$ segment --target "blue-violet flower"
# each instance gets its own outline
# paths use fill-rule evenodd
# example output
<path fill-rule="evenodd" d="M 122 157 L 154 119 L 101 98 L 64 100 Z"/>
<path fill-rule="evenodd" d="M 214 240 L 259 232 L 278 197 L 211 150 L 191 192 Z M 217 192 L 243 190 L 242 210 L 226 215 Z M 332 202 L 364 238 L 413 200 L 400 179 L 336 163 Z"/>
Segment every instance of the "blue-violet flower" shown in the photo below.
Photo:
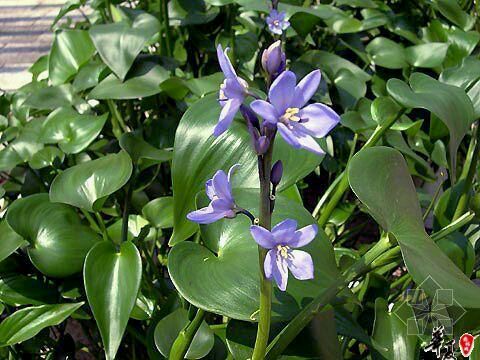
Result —
<path fill-rule="evenodd" d="M 314 279 L 314 270 L 312 258 L 307 252 L 293 249 L 305 246 L 313 240 L 317 234 L 318 228 L 315 224 L 307 226 L 297 230 L 297 222 L 291 219 L 287 219 L 274 226 L 270 232 L 261 226 L 252 225 L 250 229 L 254 240 L 261 246 L 269 250 L 266 256 L 264 264 L 264 270 L 265 276 L 269 279 L 274 279 L 280 290 L 285 291 L 287 287 L 289 268 L 294 277 L 300 280 Z"/>
<path fill-rule="evenodd" d="M 339 115 L 329 107 L 320 103 L 316 103 L 305 106 L 315 93 L 320 83 L 321 78 L 321 74 L 319 70 L 315 70 L 307 75 L 296 85 L 296 77 L 294 73 L 290 71 L 286 71 L 276 78 L 269 90 L 269 102 L 262 100 L 256 100 L 251 103 L 251 108 L 268 123 L 276 124 L 280 135 L 284 138 L 287 143 L 296 148 L 303 148 L 320 155 L 325 154 L 313 137 L 320 138 L 325 136 L 339 123 L 340 119 Z"/>
<path fill-rule="evenodd" d="M 214 135 L 218 136 L 225 132 L 230 125 L 235 115 L 238 111 L 248 93 L 248 85 L 246 81 L 239 77 L 237 75 L 227 55 L 229 48 L 227 48 L 223 52 L 221 45 L 218 45 L 217 50 L 218 61 L 225 76 L 225 79 L 220 87 L 219 96 L 219 102 L 222 108 L 218 122 L 214 130 Z"/>
<path fill-rule="evenodd" d="M 278 40 L 271 45 L 265 50 L 263 52 L 261 61 L 262 67 L 269 75 L 272 80 L 273 80 L 281 73 L 285 70 L 286 66 L 286 56 L 281 47 L 281 42 L 282 41 Z"/>
<path fill-rule="evenodd" d="M 188 213 L 187 218 L 192 221 L 201 224 L 207 224 L 212 223 L 223 218 L 235 218 L 238 209 L 233 198 L 231 186 L 231 178 L 234 171 L 240 165 L 236 164 L 231 167 L 227 175 L 223 170 L 218 170 L 211 179 L 206 182 L 206 193 L 211 201 L 207 207 Z"/>
<path fill-rule="evenodd" d="M 279 12 L 275 9 L 272 9 L 269 15 L 267 16 L 266 21 L 270 31 L 275 34 L 280 35 L 281 35 L 283 31 L 287 29 L 290 25 L 289 21 L 285 19 L 286 15 L 285 11 Z"/>

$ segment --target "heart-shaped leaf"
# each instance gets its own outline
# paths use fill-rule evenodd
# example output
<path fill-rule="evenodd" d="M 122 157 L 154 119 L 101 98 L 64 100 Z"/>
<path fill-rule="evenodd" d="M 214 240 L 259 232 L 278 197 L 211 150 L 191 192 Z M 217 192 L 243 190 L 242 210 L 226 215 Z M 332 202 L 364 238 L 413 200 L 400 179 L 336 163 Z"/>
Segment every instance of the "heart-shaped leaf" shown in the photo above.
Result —
<path fill-rule="evenodd" d="M 0 222 L 0 262 L 4 260 L 14 252 L 21 246 L 26 244 L 26 241 L 20 236 L 9 226 L 8 222 L 4 220 Z"/>
<path fill-rule="evenodd" d="M 92 212 L 101 207 L 108 196 L 120 189 L 130 178 L 132 171 L 132 163 L 128 153 L 123 150 L 116 154 L 110 154 L 95 160 L 92 160 L 69 168 L 57 176 L 52 183 L 50 190 L 50 200 L 53 202 L 59 202 L 69 204 Z"/>
<path fill-rule="evenodd" d="M 60 149 L 67 154 L 71 154 L 78 153 L 85 149 L 98 135 L 102 129 L 108 117 L 108 113 L 100 116 L 85 114 L 80 114 L 71 108 L 59 108 L 52 112 L 43 123 L 40 138 L 43 143 L 52 143 L 59 144 Z"/>
<path fill-rule="evenodd" d="M 83 30 L 63 30 L 56 33 L 48 59 L 48 66 L 49 78 L 53 85 L 60 85 L 68 81 L 72 76 L 76 74 L 80 67 L 87 62 L 93 56 L 95 49 L 87 31 Z"/>
<path fill-rule="evenodd" d="M 160 30 L 160 25 L 156 17 L 146 13 L 142 13 L 135 18 L 133 22 L 125 21 L 108 24 L 101 24 L 92 26 L 89 32 L 95 46 L 104 63 L 108 65 L 121 80 L 123 80 L 133 63 L 136 57 L 147 44 L 150 39 Z"/>
<path fill-rule="evenodd" d="M 455 86 L 444 84 L 422 73 L 413 73 L 410 78 L 410 87 L 402 81 L 397 79 L 390 79 L 387 83 L 387 89 L 390 95 L 398 102 L 405 107 L 410 108 L 421 108 L 426 109 L 441 119 L 448 128 L 450 133 L 450 161 L 451 171 L 454 171 L 456 154 L 459 145 L 464 136 L 469 130 L 471 124 L 474 120 L 474 109 L 470 100 L 463 90 Z"/>
<path fill-rule="evenodd" d="M 189 322 L 188 315 L 188 311 L 182 308 L 179 308 L 159 321 L 155 328 L 154 336 L 155 344 L 160 353 L 167 358 L 168 358 L 172 346 L 180 332 Z M 200 359 L 205 357 L 211 350 L 214 344 L 214 334 L 205 321 L 203 321 L 196 333 L 185 356 L 186 359 Z"/>
<path fill-rule="evenodd" d="M 479 299 L 480 289 L 461 272 L 432 240 L 425 231 L 416 191 L 405 161 L 400 153 L 395 149 L 384 147 L 375 147 L 360 151 L 351 160 L 348 173 L 351 188 L 357 196 L 366 206 L 374 218 L 382 227 L 386 231 L 394 235 L 400 246 L 406 267 L 416 283 L 422 286 L 426 292 L 432 296 L 437 296 L 440 302 L 447 304 L 452 303 L 446 292 L 437 292 L 438 289 L 452 289 L 456 299 L 464 308 L 480 309 Z"/>
<path fill-rule="evenodd" d="M 404 47 L 400 44 L 396 42 L 386 38 L 382 37 L 376 37 L 367 45 L 366 50 L 370 56 L 375 65 L 376 65 L 390 69 L 401 69 L 408 66 L 408 63 L 406 59 Z"/>
<path fill-rule="evenodd" d="M 55 277 L 65 277 L 81 271 L 86 254 L 101 238 L 88 227 L 81 224 L 77 214 L 73 208 L 65 204 L 51 203 L 47 193 L 30 195 L 25 198 L 18 199 L 8 208 L 7 221 L 13 230 L 29 242 L 31 246 L 27 250 L 31 261 L 44 275 Z"/>
<path fill-rule="evenodd" d="M 164 81 L 168 79 L 170 75 L 168 71 L 161 66 L 153 62 L 142 61 L 134 64 L 128 76 L 123 82 L 113 74 L 111 74 L 98 84 L 89 94 L 89 98 L 96 99 L 136 99 L 151 96 L 159 93 L 163 90 L 159 87 Z"/>
<path fill-rule="evenodd" d="M 173 227 L 173 197 L 162 197 L 153 200 L 146 204 L 142 209 L 142 213 L 145 218 L 153 226 L 157 228 L 169 228 Z"/>
<path fill-rule="evenodd" d="M 450 44 L 442 43 L 427 43 L 413 46 L 406 48 L 405 53 L 406 59 L 412 66 L 426 68 L 433 68 L 441 65 L 445 58 Z"/>
<path fill-rule="evenodd" d="M 192 242 L 184 241 L 174 246 L 169 255 L 168 264 L 169 273 L 178 291 L 192 304 L 207 311 L 227 316 L 236 319 L 251 321 L 258 318 L 259 279 L 258 248 L 249 231 L 250 222 L 247 218 L 240 216 L 234 219 L 223 219 L 213 224 L 201 227 L 201 233 L 205 246 Z M 290 276 L 286 292 L 281 292 L 278 288 L 274 288 L 272 315 L 275 321 L 288 319 L 295 315 L 300 308 L 325 289 L 338 275 L 332 247 L 324 232 L 320 230 L 315 240 L 303 249 L 311 254 L 315 268 L 315 279 L 301 282 Z M 313 217 L 299 204 L 280 195 L 277 197 L 272 224 L 276 224 L 287 218 L 298 220 L 299 228 L 316 222 Z M 254 189 L 235 190 L 234 194 L 238 205 L 249 210 L 254 214 L 258 213 L 258 190 Z"/>
<path fill-rule="evenodd" d="M 194 233 L 197 228 L 195 224 L 187 221 L 186 216 L 188 212 L 194 210 L 194 201 L 196 193 L 204 189 L 205 181 L 212 177 L 217 170 L 222 169 L 226 171 L 233 165 L 237 163 L 241 165 L 235 173 L 234 180 L 235 187 L 250 188 L 258 187 L 257 161 L 256 156 L 251 146 L 251 140 L 244 121 L 235 121 L 225 133 L 217 138 L 213 136 L 213 130 L 218 119 L 221 108 L 218 104 L 217 95 L 210 95 L 201 99 L 191 106 L 182 118 L 176 132 L 172 173 L 174 200 L 174 233 L 170 241 L 172 245 L 184 240 Z M 311 172 L 321 162 L 322 158 L 305 150 L 293 149 L 279 136 L 276 137 L 273 160 L 282 159 L 284 172 L 279 188 L 281 190 L 285 189 Z"/>
<path fill-rule="evenodd" d="M 83 302 L 78 303 L 49 305 L 44 305 L 36 307 L 30 307 L 19 310 L 9 316 L 0 323 L 0 346 L 7 346 L 22 342 L 31 338 L 38 334 L 42 329 L 62 323 L 66 319 L 74 312 L 82 306 Z"/>
<path fill-rule="evenodd" d="M 171 160 L 173 155 L 172 151 L 165 150 L 156 148 L 144 140 L 140 135 L 136 135 L 132 133 L 124 133 L 120 139 L 119 143 L 122 149 L 128 152 L 133 162 L 137 163 L 143 159 L 152 164 L 156 164 L 167 161 Z"/>
<path fill-rule="evenodd" d="M 50 285 L 45 284 L 42 280 L 35 279 L 24 275 L 13 274 L 9 275 L 0 275 L 0 301 L 5 304 L 13 306 L 26 305 L 41 305 L 47 303 L 53 303 L 57 301 L 59 295 L 55 287 Z"/>
<path fill-rule="evenodd" d="M 134 244 L 130 242 L 126 242 L 121 245 L 118 251 L 112 243 L 104 241 L 97 244 L 88 254 L 85 260 L 84 273 L 84 280 L 87 297 L 101 335 L 107 360 L 113 360 L 118 349 L 130 315 L 135 304 L 140 285 L 142 270 L 142 265 L 140 255 Z"/>
<path fill-rule="evenodd" d="M 41 169 L 46 167 L 51 166 L 56 162 L 62 163 L 64 159 L 65 155 L 61 150 L 56 147 L 52 146 L 47 146 L 36 153 L 30 158 L 29 164 L 32 169 Z"/>

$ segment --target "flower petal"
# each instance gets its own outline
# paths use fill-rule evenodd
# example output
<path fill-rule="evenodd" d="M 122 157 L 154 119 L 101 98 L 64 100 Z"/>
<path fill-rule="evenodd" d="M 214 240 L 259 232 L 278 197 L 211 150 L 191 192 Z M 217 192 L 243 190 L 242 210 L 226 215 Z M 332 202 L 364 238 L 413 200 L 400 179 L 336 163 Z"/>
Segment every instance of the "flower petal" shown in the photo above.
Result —
<path fill-rule="evenodd" d="M 309 134 L 318 138 L 324 137 L 340 122 L 340 118 L 338 114 L 329 107 L 323 104 L 315 103 L 305 107 L 299 112 L 299 116 L 302 121 L 299 125 L 301 125 L 306 129 Z"/>
<path fill-rule="evenodd" d="M 287 287 L 288 277 L 288 266 L 286 261 L 283 257 L 278 255 L 277 250 L 272 249 L 271 251 L 274 255 L 274 259 L 271 259 L 272 263 L 271 267 L 272 275 L 276 282 L 278 287 L 281 291 L 285 291 Z M 265 263 L 264 266 L 265 268 Z"/>
<path fill-rule="evenodd" d="M 227 213 L 225 211 L 221 211 L 215 210 L 210 204 L 209 206 L 189 213 L 187 215 L 187 219 L 194 222 L 201 224 L 209 224 L 226 217 Z"/>
<path fill-rule="evenodd" d="M 226 78 L 236 78 L 236 73 L 227 55 L 229 48 L 226 48 L 224 52 L 220 43 L 217 47 L 217 55 L 219 63 L 220 66 Z"/>
<path fill-rule="evenodd" d="M 229 181 L 227 176 L 223 170 L 218 170 L 214 175 L 212 179 L 212 183 L 214 188 L 215 193 L 218 197 L 218 198 L 226 201 L 229 203 L 233 203 L 233 198 Z"/>
<path fill-rule="evenodd" d="M 266 249 L 271 249 L 276 246 L 272 233 L 266 229 L 260 226 L 254 225 L 253 224 L 250 228 L 250 233 L 251 231 L 252 236 L 257 244 Z"/>
<path fill-rule="evenodd" d="M 279 115 L 273 105 L 263 100 L 254 100 L 250 105 L 251 109 L 265 120 L 274 123 L 276 123 L 278 119 Z"/>
<path fill-rule="evenodd" d="M 206 193 L 210 200 L 213 200 L 215 195 L 215 191 L 213 186 L 213 182 L 212 179 L 210 179 L 206 182 L 205 187 L 206 185 Z"/>
<path fill-rule="evenodd" d="M 301 146 L 297 138 L 290 129 L 286 127 L 283 123 L 277 123 L 277 128 L 280 134 L 287 143 L 293 147 L 299 149 Z"/>
<path fill-rule="evenodd" d="M 272 84 L 269 91 L 269 99 L 270 103 L 274 106 L 278 114 L 283 115 L 285 111 L 290 105 L 292 101 L 294 95 L 296 82 L 296 77 L 294 73 L 290 71 L 285 71 L 278 76 Z"/>
<path fill-rule="evenodd" d="M 224 87 L 220 89 L 224 91 L 223 92 L 224 96 L 228 99 L 237 99 L 242 101 L 242 103 L 245 96 L 245 89 L 240 83 L 237 77 L 234 78 L 229 78 L 225 80 L 223 84 L 225 86 Z"/>
<path fill-rule="evenodd" d="M 301 124 L 299 124 L 293 129 L 292 134 L 300 145 L 300 147 L 312 152 L 318 155 L 322 155 L 326 153 L 321 149 L 321 148 L 314 138 L 307 134 L 304 130 L 300 128 Z"/>
<path fill-rule="evenodd" d="M 218 136 L 227 130 L 234 118 L 239 109 L 242 102 L 237 99 L 230 99 L 225 102 L 220 115 L 219 120 L 213 132 L 214 136 Z"/>
<path fill-rule="evenodd" d="M 291 259 L 287 261 L 287 264 L 294 277 L 300 280 L 306 280 L 314 278 L 314 268 L 312 259 L 309 253 L 299 250 L 292 250 L 289 254 L 291 255 Z"/>
<path fill-rule="evenodd" d="M 298 84 L 295 88 L 295 93 L 292 104 L 292 107 L 302 108 L 306 103 L 310 100 L 317 90 L 321 80 L 321 74 L 320 70 L 314 70 L 305 76 Z"/>
<path fill-rule="evenodd" d="M 273 274 L 273 266 L 275 266 L 277 250 L 276 249 L 272 249 L 267 252 L 264 263 L 264 272 L 267 279 L 271 279 Z"/>
<path fill-rule="evenodd" d="M 295 248 L 302 247 L 310 243 L 316 236 L 318 231 L 318 227 L 316 224 L 312 224 L 304 227 L 296 231 L 296 240 L 287 245 Z"/>

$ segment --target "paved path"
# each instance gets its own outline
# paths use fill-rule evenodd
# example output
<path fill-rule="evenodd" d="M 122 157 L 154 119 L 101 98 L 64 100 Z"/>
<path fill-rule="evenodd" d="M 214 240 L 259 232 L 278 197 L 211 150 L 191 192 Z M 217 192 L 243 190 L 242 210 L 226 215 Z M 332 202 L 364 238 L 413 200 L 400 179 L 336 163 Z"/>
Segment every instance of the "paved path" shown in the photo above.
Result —
<path fill-rule="evenodd" d="M 31 75 L 27 70 L 40 56 L 47 54 L 50 48 L 53 36 L 50 26 L 60 9 L 66 0 L 0 0 L 0 89 L 7 90 L 15 89 L 31 81 Z"/>

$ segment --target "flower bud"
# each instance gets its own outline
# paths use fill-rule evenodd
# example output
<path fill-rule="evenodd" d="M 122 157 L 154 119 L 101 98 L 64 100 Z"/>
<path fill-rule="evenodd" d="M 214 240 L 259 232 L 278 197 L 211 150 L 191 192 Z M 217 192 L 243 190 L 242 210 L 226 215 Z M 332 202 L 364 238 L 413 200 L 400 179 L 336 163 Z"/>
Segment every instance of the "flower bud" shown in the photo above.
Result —
<path fill-rule="evenodd" d="M 261 61 L 263 69 L 267 72 L 271 79 L 271 80 L 275 79 L 278 75 L 284 71 L 286 67 L 286 58 L 285 54 L 282 50 L 281 45 L 281 41 L 279 40 L 274 43 L 267 48 L 269 49 L 264 50 Z"/>
<path fill-rule="evenodd" d="M 277 9 L 279 0 L 272 0 L 271 3 L 272 3 L 272 7 L 273 9 Z"/>
<path fill-rule="evenodd" d="M 270 140 L 265 136 L 261 136 L 256 140 L 254 140 L 254 146 L 256 151 L 258 155 L 262 155 L 266 153 L 268 149 L 270 144 Z"/>
<path fill-rule="evenodd" d="M 249 106 L 241 105 L 240 110 L 241 114 L 246 121 L 249 129 L 249 132 L 251 127 L 253 127 L 257 129 L 261 128 L 260 127 L 259 121 L 255 113 L 251 110 Z"/>
<path fill-rule="evenodd" d="M 283 165 L 281 160 L 277 160 L 279 161 L 276 161 L 272 168 L 271 173 L 271 182 L 274 187 L 278 186 L 279 182 L 280 183 L 283 173 Z"/>

